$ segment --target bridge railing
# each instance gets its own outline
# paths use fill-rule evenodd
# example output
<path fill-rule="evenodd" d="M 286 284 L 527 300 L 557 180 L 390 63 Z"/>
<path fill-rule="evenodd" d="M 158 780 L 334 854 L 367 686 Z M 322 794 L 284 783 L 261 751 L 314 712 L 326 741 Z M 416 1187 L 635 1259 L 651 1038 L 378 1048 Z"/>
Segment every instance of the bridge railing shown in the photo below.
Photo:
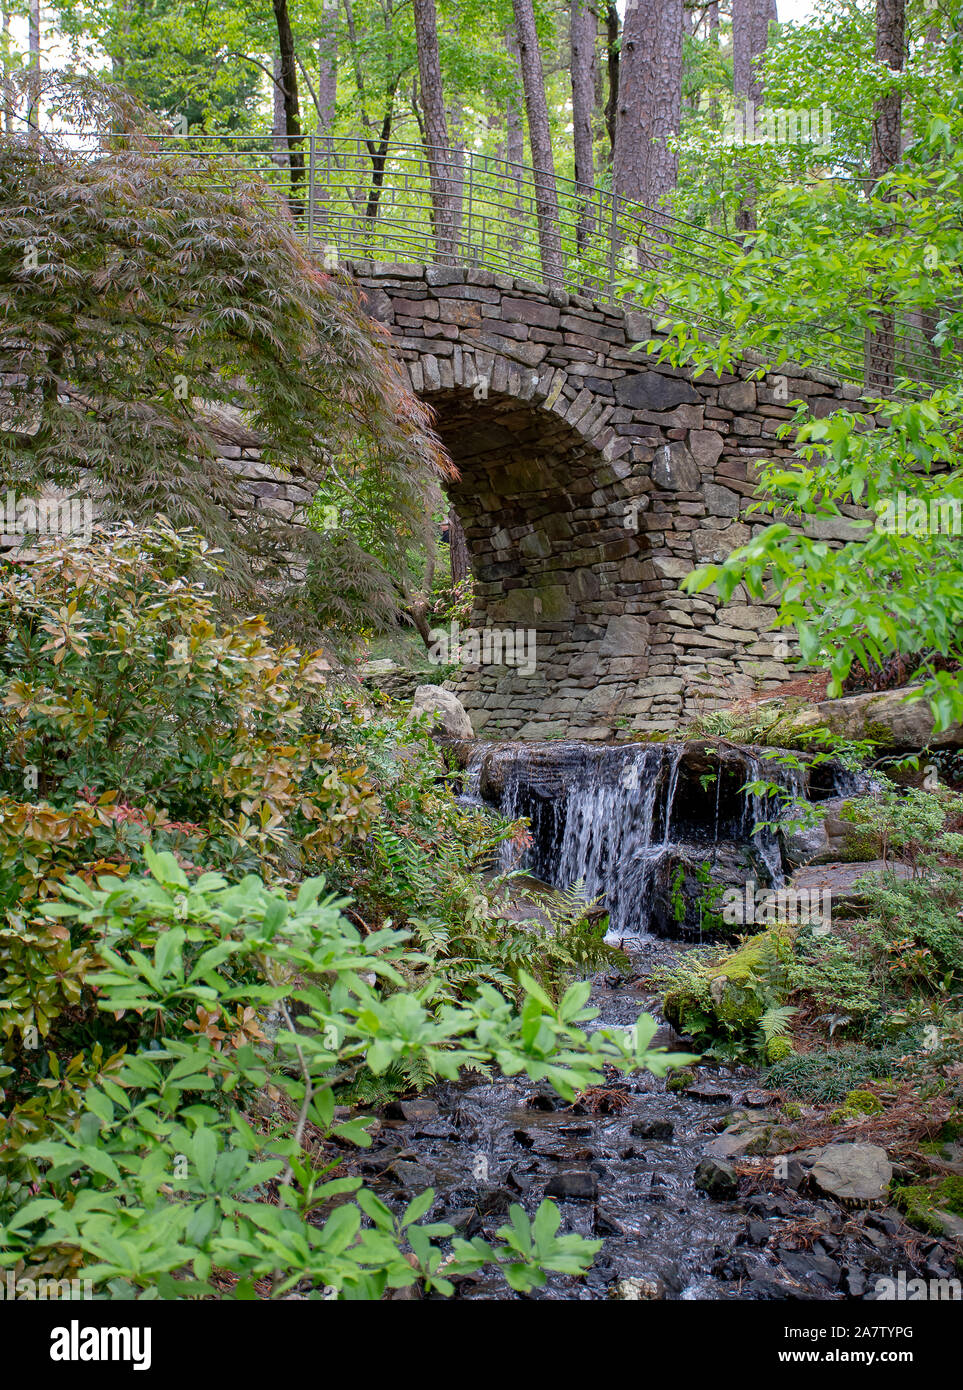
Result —
<path fill-rule="evenodd" d="M 544 284 L 559 278 L 543 272 L 537 205 L 538 174 L 528 166 L 468 149 L 437 150 L 415 143 L 310 134 L 296 140 L 281 136 L 153 135 L 146 137 L 104 136 L 106 144 L 127 139 L 188 158 L 199 156 L 208 185 L 230 187 L 240 178 L 257 176 L 315 250 L 329 249 L 339 259 L 468 265 L 500 271 Z M 635 303 L 632 292 L 632 273 L 687 267 L 721 278 L 740 247 L 734 239 L 596 188 L 557 176 L 558 232 L 561 248 L 561 288 L 607 303 L 672 314 L 673 305 Z M 813 361 L 855 382 L 864 380 L 864 338 L 842 307 L 835 325 L 786 322 L 783 342 L 802 359 Z M 915 379 L 940 380 L 943 375 L 918 327 L 902 320 L 896 326 L 899 369 Z M 449 199 L 447 228 L 436 228 L 430 163 L 445 164 Z M 703 317 L 699 322 L 711 334 L 725 334 L 728 325 Z"/>

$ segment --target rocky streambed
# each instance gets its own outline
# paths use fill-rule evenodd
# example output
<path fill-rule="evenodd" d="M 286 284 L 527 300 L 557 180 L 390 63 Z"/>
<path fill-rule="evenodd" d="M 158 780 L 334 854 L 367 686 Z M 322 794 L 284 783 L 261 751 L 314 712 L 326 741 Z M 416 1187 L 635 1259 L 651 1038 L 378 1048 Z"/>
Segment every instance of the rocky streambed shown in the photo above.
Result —
<path fill-rule="evenodd" d="M 529 1297 L 559 1300 L 638 1299 L 840 1300 L 877 1298 L 880 1279 L 944 1279 L 953 1275 L 952 1246 L 911 1229 L 886 1199 L 891 1170 L 884 1152 L 866 1145 L 836 1144 L 817 1150 L 796 1150 L 774 1097 L 760 1088 L 757 1074 L 700 1067 L 686 1089 L 674 1090 L 647 1073 L 613 1080 L 573 1105 L 523 1079 L 469 1077 L 390 1104 L 382 1111 L 374 1145 L 351 1164 L 396 1211 L 428 1185 L 437 1193 L 429 1219 L 449 1221 L 462 1235 L 492 1237 L 515 1201 L 532 1214 L 545 1195 L 555 1198 L 563 1214 L 562 1229 L 604 1241 L 585 1279 L 556 1275 Z M 651 940 L 631 943 L 631 976 L 597 976 L 592 997 L 602 1024 L 629 1026 L 643 1007 L 655 1012 L 646 979 L 653 967 L 674 958 L 683 946 Z M 498 1274 L 483 1273 L 458 1282 L 457 1299 L 519 1298 Z M 680 1041 L 665 1027 L 657 1041 L 676 1049 Z"/>

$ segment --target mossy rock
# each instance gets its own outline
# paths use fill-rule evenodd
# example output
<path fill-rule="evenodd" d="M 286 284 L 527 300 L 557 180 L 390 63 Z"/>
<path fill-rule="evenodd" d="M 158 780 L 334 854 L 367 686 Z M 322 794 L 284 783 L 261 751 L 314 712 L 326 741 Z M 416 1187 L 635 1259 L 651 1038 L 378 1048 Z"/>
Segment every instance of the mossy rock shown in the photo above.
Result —
<path fill-rule="evenodd" d="M 897 1189 L 894 1195 L 895 1204 L 905 1213 L 910 1223 L 933 1235 L 944 1234 L 944 1224 L 937 1214 L 942 1211 L 958 1216 L 963 1215 L 963 1177 L 953 1175 L 945 1178 L 935 1185 L 920 1184 L 910 1185 Z"/>
<path fill-rule="evenodd" d="M 671 1073 L 666 1080 L 666 1090 L 673 1093 L 683 1091 L 695 1081 L 695 1073 L 692 1069 L 684 1068 Z"/>
<path fill-rule="evenodd" d="M 786 1037 L 776 1037 L 769 1040 L 766 1049 L 766 1059 L 771 1064 L 781 1061 L 793 1054 L 795 1049 L 790 1039 Z"/>

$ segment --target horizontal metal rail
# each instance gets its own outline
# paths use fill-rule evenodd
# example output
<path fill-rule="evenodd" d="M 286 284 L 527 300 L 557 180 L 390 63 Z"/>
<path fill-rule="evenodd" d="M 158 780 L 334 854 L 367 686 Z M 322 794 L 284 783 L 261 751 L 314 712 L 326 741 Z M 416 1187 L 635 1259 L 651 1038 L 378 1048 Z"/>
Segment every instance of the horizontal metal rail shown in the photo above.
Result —
<path fill-rule="evenodd" d="M 141 152 L 151 149 L 192 160 L 192 170 L 210 187 L 228 189 L 245 179 L 258 178 L 315 250 L 325 250 L 341 261 L 367 260 L 468 265 L 546 283 L 539 233 L 538 194 L 546 179 L 529 166 L 462 148 L 440 150 L 413 143 L 310 134 L 297 139 L 279 136 L 151 135 L 75 136 L 93 152 L 129 144 Z M 692 320 L 692 311 L 670 302 L 640 303 L 633 296 L 633 277 L 638 270 L 674 275 L 687 269 L 722 280 L 742 248 L 738 240 L 594 187 L 556 176 L 557 233 L 561 251 L 561 288 L 652 315 Z M 829 324 L 787 319 L 781 327 L 782 342 L 792 357 L 861 383 L 864 377 L 864 336 L 853 315 L 841 304 L 839 321 Z M 919 327 L 905 319 L 896 319 L 897 375 L 939 384 L 950 377 Z M 438 227 L 438 189 L 432 187 L 432 163 L 445 169 L 445 226 Z M 698 325 L 712 337 L 728 332 L 725 322 L 701 314 Z"/>

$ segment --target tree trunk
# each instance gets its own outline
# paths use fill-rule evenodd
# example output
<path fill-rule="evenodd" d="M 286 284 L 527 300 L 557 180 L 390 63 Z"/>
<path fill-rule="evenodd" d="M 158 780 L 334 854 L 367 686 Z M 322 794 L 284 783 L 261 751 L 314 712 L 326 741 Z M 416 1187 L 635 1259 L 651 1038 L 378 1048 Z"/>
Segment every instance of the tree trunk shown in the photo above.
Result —
<path fill-rule="evenodd" d="M 419 77 L 427 143 L 427 153 L 432 201 L 434 233 L 438 257 L 442 264 L 454 263 L 454 236 L 452 192 L 450 177 L 450 146 L 445 109 L 438 42 L 435 0 L 413 0 L 414 19 L 418 54 Z"/>
<path fill-rule="evenodd" d="M 303 214 L 303 203 L 298 196 L 298 185 L 304 180 L 305 166 L 303 153 L 294 40 L 290 22 L 287 0 L 273 0 L 273 8 L 277 27 L 286 143 L 288 147 L 291 193 L 290 206 L 293 218 Z"/>
<path fill-rule="evenodd" d="M 319 130 L 322 135 L 330 135 L 334 122 L 337 93 L 338 19 L 338 0 L 323 0 L 318 46 L 319 50 L 318 83 Z"/>
<path fill-rule="evenodd" d="M 605 121 L 609 144 L 609 162 L 614 159 L 616 137 L 620 58 L 619 46 L 620 32 L 620 18 L 615 0 L 607 0 L 606 11 L 606 48 L 608 79 L 608 95 L 605 108 Z"/>
<path fill-rule="evenodd" d="M 289 166 L 286 133 L 286 122 L 284 104 L 284 96 L 280 57 L 276 54 L 273 59 L 272 124 L 272 163 L 282 170 L 287 170 Z"/>
<path fill-rule="evenodd" d="M 682 0 L 627 0 L 623 28 L 614 159 L 613 189 L 617 196 L 654 208 L 676 185 L 678 161 L 670 142 L 678 136 L 681 113 L 683 12 Z"/>
<path fill-rule="evenodd" d="M 597 21 L 594 0 L 571 0 L 570 33 L 575 181 L 587 190 L 594 188 L 593 119 L 595 92 Z M 590 195 L 586 195 L 580 207 L 576 241 L 581 252 L 586 246 L 592 222 Z"/>
<path fill-rule="evenodd" d="M 772 11 L 771 0 L 732 0 L 733 56 L 733 88 L 737 117 L 742 114 L 747 131 L 754 129 L 756 113 L 762 101 L 763 85 L 757 58 L 766 51 L 768 40 L 768 26 Z M 750 180 L 745 194 L 736 213 L 736 228 L 741 232 L 755 229 L 755 190 Z"/>
<path fill-rule="evenodd" d="M 461 583 L 467 576 L 469 572 L 469 556 L 466 536 L 455 506 L 451 503 L 449 511 L 449 537 L 451 573 L 453 586 Z"/>
<path fill-rule="evenodd" d="M 515 22 L 529 130 L 543 280 L 549 286 L 561 287 L 564 279 L 556 179 L 541 56 L 536 33 L 533 0 L 513 0 Z"/>
<path fill-rule="evenodd" d="M 5 8 L 2 13 L 3 61 L 2 73 L 3 77 L 3 122 L 6 133 L 12 133 L 14 125 L 14 107 L 11 82 L 11 68 L 7 44 L 10 38 L 10 30 L 11 14 Z"/>
<path fill-rule="evenodd" d="M 875 103 L 870 158 L 870 171 L 874 186 L 899 162 L 901 151 L 902 96 L 897 88 L 880 96 Z M 895 319 L 883 296 L 882 311 L 876 317 L 876 326 L 866 334 L 866 384 L 869 389 L 884 391 L 892 388 L 895 376 Z M 878 63 L 884 64 L 898 74 L 903 68 L 905 40 L 905 0 L 876 0 L 876 31 L 875 56 Z"/>
<path fill-rule="evenodd" d="M 31 74 L 29 85 L 27 120 L 29 127 L 39 127 L 40 109 L 40 0 L 30 0 L 28 12 L 28 55 Z"/>

